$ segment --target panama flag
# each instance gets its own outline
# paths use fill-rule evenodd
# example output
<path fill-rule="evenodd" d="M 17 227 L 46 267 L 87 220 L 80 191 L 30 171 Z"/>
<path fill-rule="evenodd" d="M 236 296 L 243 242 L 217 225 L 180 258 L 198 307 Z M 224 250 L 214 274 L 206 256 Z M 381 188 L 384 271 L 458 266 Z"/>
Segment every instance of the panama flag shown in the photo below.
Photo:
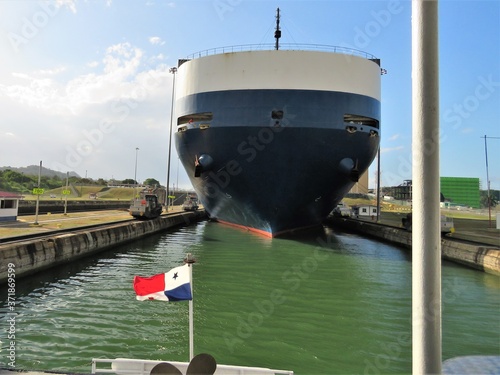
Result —
<path fill-rule="evenodd" d="M 166 273 L 147 277 L 135 276 L 133 282 L 133 286 L 136 293 L 136 298 L 141 301 L 146 300 L 178 301 L 187 300 L 192 300 L 192 297 L 190 281 L 190 267 L 188 264 L 175 268 Z"/>

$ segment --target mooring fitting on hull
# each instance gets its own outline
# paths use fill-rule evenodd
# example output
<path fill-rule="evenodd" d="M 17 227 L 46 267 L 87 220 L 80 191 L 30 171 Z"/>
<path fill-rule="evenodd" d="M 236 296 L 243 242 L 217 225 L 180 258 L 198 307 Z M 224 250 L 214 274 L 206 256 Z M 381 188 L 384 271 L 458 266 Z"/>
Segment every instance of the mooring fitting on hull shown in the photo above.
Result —
<path fill-rule="evenodd" d="M 211 169 L 213 163 L 213 159 L 210 155 L 206 154 L 201 154 L 199 157 L 195 155 L 195 166 L 194 177 L 200 177 L 202 172 L 206 172 L 206 171 Z"/>
<path fill-rule="evenodd" d="M 357 158 L 355 163 L 351 158 L 345 158 L 340 161 L 339 165 L 339 169 L 342 173 L 350 178 L 353 182 L 357 182 L 359 181 L 360 173 L 358 167 L 358 160 Z"/>

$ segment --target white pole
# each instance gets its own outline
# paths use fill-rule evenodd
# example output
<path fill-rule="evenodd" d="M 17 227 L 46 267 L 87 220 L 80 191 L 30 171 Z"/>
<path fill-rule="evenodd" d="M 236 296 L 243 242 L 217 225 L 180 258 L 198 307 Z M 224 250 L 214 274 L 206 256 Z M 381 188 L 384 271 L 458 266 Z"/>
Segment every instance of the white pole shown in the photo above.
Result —
<path fill-rule="evenodd" d="M 36 209 L 35 220 L 34 225 L 39 225 L 38 218 L 39 208 L 39 204 L 40 196 L 39 191 L 37 195 L 36 205 Z M 40 161 L 39 168 L 38 181 L 37 188 L 40 189 L 41 179 L 41 173 L 42 165 L 42 161 Z"/>
<path fill-rule="evenodd" d="M 134 181 L 134 199 L 138 198 L 137 197 L 136 188 L 137 190 L 137 167 L 138 153 L 139 149 L 137 146 L 135 149 L 136 151 L 135 160 L 135 164 Z"/>
<path fill-rule="evenodd" d="M 487 184 L 487 197 L 488 203 L 489 223 L 489 228 L 492 228 L 491 217 L 491 203 L 490 188 L 490 184 L 488 167 L 488 163 L 487 144 L 487 137 L 488 136 L 484 135 L 485 149 L 486 168 Z"/>
<path fill-rule="evenodd" d="M 440 374 L 442 357 L 441 338 L 441 265 L 440 228 L 439 139 L 439 94 L 438 53 L 438 0 L 412 0 L 412 107 L 413 165 L 412 169 L 413 179 L 412 255 L 412 330 L 413 374 Z"/>
<path fill-rule="evenodd" d="M 64 212 L 65 217 L 67 214 L 67 200 L 68 194 L 66 194 L 68 189 L 69 179 L 69 172 L 67 172 L 66 185 L 65 192 L 64 196 L 65 195 Z"/>
<path fill-rule="evenodd" d="M 193 266 L 196 261 L 192 256 L 191 253 L 187 253 L 184 262 L 188 264 L 189 268 L 189 274 L 192 298 L 189 302 L 189 360 L 191 361 L 194 356 L 194 325 L 193 312 L 194 308 L 193 303 L 194 298 L 193 287 Z"/>
<path fill-rule="evenodd" d="M 175 78 L 177 70 L 176 66 L 169 69 L 169 72 L 173 74 L 172 92 L 171 105 L 171 115 L 170 119 L 169 138 L 168 158 L 167 165 L 167 213 L 169 208 L 170 202 L 170 197 L 169 199 L 170 194 L 169 190 L 170 176 L 171 151 L 172 136 L 174 108 L 175 86 Z"/>
<path fill-rule="evenodd" d="M 193 311 L 194 307 L 193 304 L 193 300 L 192 298 L 189 302 L 189 358 L 190 362 L 193 359 L 194 355 L 194 326 Z M 190 270 L 191 290 L 192 296 L 193 294 L 193 287 L 192 270 L 193 266 L 191 263 L 189 266 Z"/>

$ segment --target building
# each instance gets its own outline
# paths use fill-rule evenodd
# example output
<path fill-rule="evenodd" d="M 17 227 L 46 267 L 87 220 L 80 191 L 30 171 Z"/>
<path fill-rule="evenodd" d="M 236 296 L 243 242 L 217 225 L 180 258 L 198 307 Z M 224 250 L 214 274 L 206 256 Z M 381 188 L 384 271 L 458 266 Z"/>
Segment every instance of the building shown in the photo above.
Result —
<path fill-rule="evenodd" d="M 453 205 L 461 205 L 474 208 L 480 208 L 480 185 L 479 178 L 449 177 L 441 177 L 440 182 L 441 186 L 440 190 L 446 201 L 450 202 Z"/>
<path fill-rule="evenodd" d="M 352 215 L 355 217 L 376 217 L 377 215 L 377 206 L 371 205 L 354 205 L 356 206 L 352 206 Z"/>
<path fill-rule="evenodd" d="M 480 189 L 479 178 L 449 177 L 440 177 L 440 202 L 447 202 L 452 206 L 456 205 L 461 206 L 465 206 L 475 208 L 480 208 Z M 410 201 L 412 200 L 412 180 L 405 180 L 401 185 L 392 187 L 390 188 L 391 194 L 395 199 Z"/>
<path fill-rule="evenodd" d="M 361 175 L 358 181 L 354 185 L 349 192 L 351 194 L 368 194 L 368 182 L 369 184 L 368 175 L 368 170 L 363 174 Z"/>
<path fill-rule="evenodd" d="M 0 191 L 0 221 L 16 221 L 18 213 L 19 201 L 22 197 L 22 196 L 16 193 Z"/>
<path fill-rule="evenodd" d="M 391 196 L 395 199 L 397 200 L 410 201 L 412 200 L 412 180 L 404 180 L 404 182 L 398 186 L 393 187 L 389 190 L 391 190 Z"/>

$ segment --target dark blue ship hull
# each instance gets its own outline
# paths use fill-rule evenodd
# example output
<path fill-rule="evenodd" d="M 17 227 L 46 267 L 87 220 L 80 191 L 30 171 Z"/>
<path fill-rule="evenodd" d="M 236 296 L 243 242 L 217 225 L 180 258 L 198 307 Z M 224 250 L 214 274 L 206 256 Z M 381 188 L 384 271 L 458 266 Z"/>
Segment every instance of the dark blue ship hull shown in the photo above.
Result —
<path fill-rule="evenodd" d="M 379 70 L 375 63 L 367 61 L 366 65 L 374 78 L 369 81 L 367 92 L 374 92 L 373 96 L 361 94 L 365 79 L 357 79 L 352 92 L 323 89 L 270 88 L 266 89 L 238 89 L 238 85 L 252 87 L 254 76 L 260 86 L 267 86 L 270 79 L 273 86 L 292 86 L 278 77 L 275 69 L 281 69 L 281 75 L 298 66 L 301 59 L 307 60 L 309 54 L 284 54 L 276 55 L 283 62 L 271 67 L 266 65 L 266 59 L 275 55 L 250 54 L 240 59 L 236 53 L 184 63 L 179 69 L 185 69 L 176 101 L 177 130 L 175 137 L 177 152 L 207 213 L 216 220 L 245 228 L 272 237 L 278 236 L 294 230 L 320 225 L 371 164 L 379 147 L 380 100 L 376 98 Z M 361 66 L 343 58 L 332 60 L 331 67 L 327 56 L 313 54 L 315 58 L 325 59 L 324 69 L 330 86 L 349 89 L 351 80 L 347 73 L 362 75 L 365 63 Z M 289 76 L 297 85 L 323 87 L 324 76 L 319 71 L 310 83 L 297 75 Z M 335 81 L 328 75 L 345 68 L 347 74 L 337 73 Z M 252 67 L 263 65 L 263 70 Z"/>
<path fill-rule="evenodd" d="M 225 128 L 191 129 L 176 134 L 176 145 L 183 164 L 203 205 L 211 217 L 227 223 L 235 224 L 273 237 L 296 229 L 319 225 L 356 182 L 351 169 L 342 167 L 342 160 L 349 159 L 356 161 L 359 173 L 365 172 L 378 150 L 378 137 L 370 137 L 365 133 L 348 134 L 343 130 L 273 127 L 223 127 Z M 211 163 L 196 177 L 196 160 L 203 156 L 211 156 Z"/>

